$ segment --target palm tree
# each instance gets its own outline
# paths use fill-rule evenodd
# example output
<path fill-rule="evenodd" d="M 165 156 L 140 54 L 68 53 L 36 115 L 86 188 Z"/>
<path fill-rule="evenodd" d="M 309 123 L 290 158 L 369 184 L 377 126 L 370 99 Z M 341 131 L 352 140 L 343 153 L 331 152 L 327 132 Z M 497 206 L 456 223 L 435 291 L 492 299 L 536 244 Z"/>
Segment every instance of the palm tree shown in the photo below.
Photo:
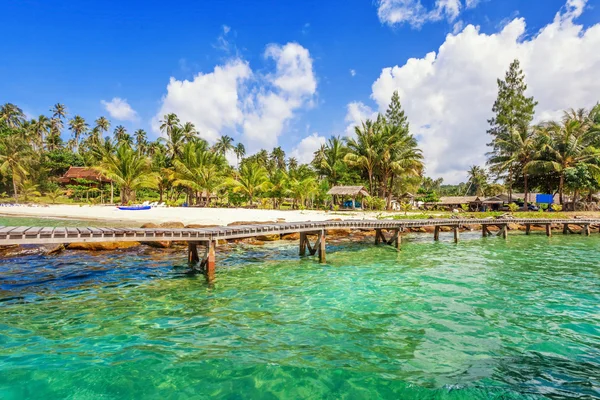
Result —
<path fill-rule="evenodd" d="M 220 137 L 220 138 L 215 144 L 213 148 L 215 152 L 219 154 L 224 155 L 229 151 L 234 149 L 234 147 L 233 143 L 234 139 L 226 135 L 225 135 Z"/>
<path fill-rule="evenodd" d="M 529 191 L 528 180 L 531 167 L 530 163 L 533 161 L 535 154 L 538 150 L 536 139 L 535 131 L 530 129 L 519 130 L 515 128 L 507 137 L 497 138 L 495 143 L 499 151 L 499 155 L 494 155 L 490 158 L 489 163 L 494 170 L 501 171 L 510 171 L 522 175 L 524 184 L 524 210 L 528 210 L 528 197 Z"/>
<path fill-rule="evenodd" d="M 600 176 L 600 150 L 593 145 L 598 141 L 598 133 L 594 125 L 590 123 L 589 118 L 581 119 L 576 113 L 566 112 L 561 122 L 551 122 L 540 125 L 537 129 L 540 136 L 540 149 L 535 159 L 528 164 L 528 173 L 556 172 L 559 176 L 559 193 L 560 203 L 564 205 L 564 195 L 565 175 L 568 168 L 573 168 L 579 164 L 596 176 Z"/>
<path fill-rule="evenodd" d="M 234 148 L 233 150 L 237 158 L 238 164 L 239 164 L 241 159 L 245 156 L 246 152 L 245 145 L 244 147 L 243 143 L 239 142 Z"/>
<path fill-rule="evenodd" d="M 475 195 L 480 196 L 484 196 L 487 185 L 488 176 L 485 170 L 479 166 L 474 166 L 469 167 L 471 168 L 468 171 L 468 181 L 469 185 L 466 195 L 473 189 Z"/>
<path fill-rule="evenodd" d="M 66 118 L 66 108 L 63 104 L 59 103 L 56 103 L 50 111 L 53 113 L 52 118 L 60 119 L 65 118 Z"/>
<path fill-rule="evenodd" d="M 119 125 L 114 129 L 113 134 L 114 139 L 118 144 L 122 143 L 128 134 L 125 127 L 121 125 Z"/>
<path fill-rule="evenodd" d="M 204 206 L 209 206 L 211 195 L 222 182 L 222 172 L 225 167 L 226 161 L 222 155 L 207 150 L 206 146 L 201 142 L 189 142 L 183 147 L 182 156 L 173 161 L 175 169 L 174 180 L 173 185 L 180 185 L 189 189 L 198 202 L 201 193 L 206 193 L 207 201 Z"/>
<path fill-rule="evenodd" d="M 26 164 L 31 154 L 32 150 L 28 143 L 18 136 L 14 135 L 9 135 L 0 138 L 0 173 L 5 174 L 11 174 L 12 176 L 13 192 L 15 197 L 15 201 L 18 202 L 18 188 L 20 183 L 28 173 L 26 168 Z"/>
<path fill-rule="evenodd" d="M 98 133 L 99 133 L 99 137 L 103 135 L 103 133 L 108 132 L 108 131 L 110 127 L 110 122 L 106 117 L 102 116 L 95 120 L 95 128 Z"/>
<path fill-rule="evenodd" d="M 37 196 L 41 196 L 41 194 L 38 189 L 38 185 L 34 184 L 31 180 L 26 180 L 21 183 L 20 187 L 21 195 L 22 195 L 24 200 L 28 201 L 30 197 Z"/>
<path fill-rule="evenodd" d="M 271 153 L 271 159 L 275 164 L 277 168 L 281 169 L 285 169 L 285 153 L 283 149 L 279 146 L 274 148 Z"/>
<path fill-rule="evenodd" d="M 86 133 L 89 126 L 86 122 L 83 117 L 77 115 L 69 121 L 69 128 L 73 133 L 75 148 L 78 148 L 81 136 Z"/>
<path fill-rule="evenodd" d="M 58 199 L 64 195 L 64 191 L 61 189 L 57 187 L 45 193 L 45 196 L 49 198 L 54 205 Z"/>
<path fill-rule="evenodd" d="M 298 160 L 294 157 L 290 157 L 288 160 L 288 168 L 289 170 L 293 170 L 297 169 L 299 164 L 298 165 Z"/>
<path fill-rule="evenodd" d="M 38 148 L 42 149 L 46 137 L 49 133 L 51 128 L 51 120 L 47 117 L 43 115 L 40 115 L 33 125 L 32 128 L 34 135 L 36 144 Z"/>
<path fill-rule="evenodd" d="M 368 120 L 359 127 L 355 127 L 356 138 L 347 139 L 347 144 L 349 151 L 345 156 L 343 160 L 350 165 L 358 167 L 366 172 L 368 177 L 370 194 L 373 194 L 374 184 L 374 173 L 377 163 L 377 158 L 379 157 L 381 148 L 381 136 L 379 123 Z"/>
<path fill-rule="evenodd" d="M 62 144 L 61 132 L 63 128 L 63 123 L 62 119 L 66 117 L 66 107 L 60 103 L 56 103 L 50 111 L 52 112 L 52 116 L 50 120 L 50 133 L 47 137 L 46 142 L 46 146 L 49 151 L 53 151 L 60 147 Z"/>
<path fill-rule="evenodd" d="M 320 176 L 326 177 L 330 185 L 334 186 L 338 184 L 341 174 L 345 168 L 344 158 L 348 151 L 342 139 L 338 136 L 333 136 L 328 139 L 326 144 L 322 145 L 320 149 L 315 154 L 315 158 L 313 163 Z"/>
<path fill-rule="evenodd" d="M 264 167 L 254 163 L 249 162 L 247 163 L 243 163 L 236 177 L 234 178 L 229 178 L 225 181 L 225 185 L 231 187 L 234 192 L 243 194 L 249 197 L 249 204 L 252 204 L 255 196 L 261 192 L 267 190 L 269 187 L 269 181 L 267 171 Z"/>
<path fill-rule="evenodd" d="M 25 115 L 21 109 L 15 105 L 11 103 L 6 103 L 0 107 L 0 122 L 4 122 L 8 127 L 13 129 L 21 126 L 25 119 Z"/>
<path fill-rule="evenodd" d="M 136 148 L 138 152 L 143 153 L 145 153 L 147 145 L 147 136 L 146 132 L 142 129 L 139 129 L 134 132 Z"/>
<path fill-rule="evenodd" d="M 105 176 L 110 179 L 120 188 L 121 198 L 121 203 L 125 204 L 134 199 L 135 191 L 142 188 L 149 188 L 156 187 L 156 178 L 150 169 L 150 163 L 148 159 L 132 149 L 129 145 L 121 144 L 117 148 L 115 153 L 103 151 L 101 160 L 99 165 L 95 168 Z"/>

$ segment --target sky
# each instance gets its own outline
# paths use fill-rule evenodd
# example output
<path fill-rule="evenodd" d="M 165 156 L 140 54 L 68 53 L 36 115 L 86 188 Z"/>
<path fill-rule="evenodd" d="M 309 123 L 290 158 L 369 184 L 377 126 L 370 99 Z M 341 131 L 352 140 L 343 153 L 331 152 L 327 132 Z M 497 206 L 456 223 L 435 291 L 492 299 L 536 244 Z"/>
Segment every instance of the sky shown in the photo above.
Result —
<path fill-rule="evenodd" d="M 80 114 L 90 123 L 100 116 L 108 117 L 113 126 L 124 125 L 128 130 L 145 129 L 151 139 L 160 136 L 159 122 L 166 113 L 175 112 L 184 121 L 194 122 L 202 137 L 212 143 L 224 134 L 244 143 L 248 153 L 279 146 L 302 162 L 310 162 L 314 151 L 331 136 L 350 136 L 359 122 L 385 111 L 394 90 L 398 91 L 413 132 L 425 154 L 426 174 L 450 184 L 464 181 L 470 165 L 485 165 L 488 121 L 497 92 L 496 79 L 502 78 L 512 59 L 520 59 L 529 86 L 528 93 L 537 99 L 536 122 L 559 117 L 565 108 L 591 107 L 600 100 L 600 0 L 351 0 L 257 1 L 229 0 L 164 2 L 152 0 L 111 1 L 4 0 L 0 33 L 4 39 L 0 59 L 0 103 L 17 103 L 30 118 L 46 113 L 57 101 L 66 105 L 70 116 Z"/>

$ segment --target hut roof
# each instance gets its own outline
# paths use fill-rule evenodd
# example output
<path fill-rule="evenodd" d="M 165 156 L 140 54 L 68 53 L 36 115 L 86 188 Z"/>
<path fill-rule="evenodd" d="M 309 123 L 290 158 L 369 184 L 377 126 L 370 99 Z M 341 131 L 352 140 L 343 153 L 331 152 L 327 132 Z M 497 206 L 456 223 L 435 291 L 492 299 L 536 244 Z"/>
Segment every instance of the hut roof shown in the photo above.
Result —
<path fill-rule="evenodd" d="M 497 196 L 493 196 L 485 199 L 481 202 L 484 204 L 502 204 L 504 203 L 503 199 Z"/>
<path fill-rule="evenodd" d="M 451 196 L 447 197 L 441 197 L 438 203 L 437 204 L 458 205 L 462 204 L 477 203 L 481 202 L 481 201 L 478 196 Z"/>
<path fill-rule="evenodd" d="M 364 186 L 335 186 L 328 191 L 327 194 L 332 195 L 342 195 L 355 196 L 357 195 L 370 196 Z"/>
<path fill-rule="evenodd" d="M 101 173 L 96 170 L 92 168 L 80 167 L 75 167 L 71 166 L 67 172 L 63 176 L 60 180 L 62 182 L 68 182 L 75 179 L 84 179 L 92 181 L 101 182 L 110 182 L 112 181 L 101 174 Z"/>

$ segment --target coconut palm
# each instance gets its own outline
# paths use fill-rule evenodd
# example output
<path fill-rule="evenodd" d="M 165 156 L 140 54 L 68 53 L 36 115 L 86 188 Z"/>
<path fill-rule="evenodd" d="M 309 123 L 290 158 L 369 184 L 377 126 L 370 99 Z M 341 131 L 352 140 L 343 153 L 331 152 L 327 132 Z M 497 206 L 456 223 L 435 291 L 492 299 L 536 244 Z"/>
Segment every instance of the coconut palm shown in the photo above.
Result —
<path fill-rule="evenodd" d="M 285 169 L 285 153 L 283 149 L 279 146 L 274 148 L 271 153 L 270 158 L 277 168 L 281 169 Z"/>
<path fill-rule="evenodd" d="M 215 144 L 213 148 L 215 152 L 222 155 L 226 155 L 227 152 L 234 149 L 233 141 L 235 140 L 227 135 L 224 135 L 220 137 L 220 138 Z"/>
<path fill-rule="evenodd" d="M 246 151 L 245 147 L 243 143 L 239 142 L 234 148 L 233 150 L 237 158 L 238 164 L 240 163 L 241 159 L 245 156 L 246 152 Z"/>
<path fill-rule="evenodd" d="M 484 196 L 486 188 L 488 183 L 488 179 L 487 172 L 482 167 L 474 165 L 470 167 L 467 173 L 468 175 L 468 181 L 469 185 L 466 195 L 470 192 L 475 194 L 477 196 Z"/>
<path fill-rule="evenodd" d="M 564 194 L 565 176 L 567 169 L 579 165 L 589 171 L 596 177 L 600 177 L 600 149 L 593 146 L 597 140 L 598 133 L 588 119 L 581 119 L 576 113 L 566 112 L 561 122 L 548 122 L 537 127 L 540 138 L 540 149 L 536 156 L 536 160 L 531 161 L 528 165 L 528 173 L 541 173 L 554 172 L 559 175 L 559 195 L 560 203 L 564 205 Z"/>
<path fill-rule="evenodd" d="M 319 150 L 315 153 L 315 157 L 313 164 L 320 176 L 326 177 L 330 185 L 333 186 L 339 184 L 340 176 L 346 168 L 346 164 L 343 159 L 348 152 L 348 148 L 344 145 L 344 141 L 338 136 L 333 136 L 328 139 L 327 143 L 322 145 Z"/>
<path fill-rule="evenodd" d="M 149 159 L 135 151 L 128 144 L 120 144 L 114 153 L 106 151 L 102 151 L 102 157 L 99 165 L 95 168 L 105 176 L 110 179 L 120 188 L 121 198 L 121 203 L 126 204 L 134 198 L 135 191 L 142 188 L 149 188 L 156 187 L 156 176 L 151 172 Z"/>
<path fill-rule="evenodd" d="M 142 129 L 139 129 L 134 132 L 135 142 L 136 147 L 137 151 L 141 153 L 145 153 L 148 144 L 147 141 L 147 136 L 146 132 Z"/>
<path fill-rule="evenodd" d="M 266 168 L 254 162 L 244 162 L 241 167 L 238 174 L 236 174 L 235 178 L 229 178 L 225 181 L 225 185 L 231 188 L 236 193 L 241 193 L 247 196 L 251 205 L 256 195 L 268 189 L 270 185 Z"/>
<path fill-rule="evenodd" d="M 28 180 L 24 180 L 20 185 L 20 192 L 22 196 L 25 201 L 28 201 L 30 197 L 38 196 L 42 196 L 39 190 L 38 189 L 38 185 L 34 184 L 32 181 Z"/>
<path fill-rule="evenodd" d="M 128 134 L 126 129 L 123 125 L 120 125 L 116 126 L 113 132 L 113 137 L 116 143 L 122 143 Z"/>
<path fill-rule="evenodd" d="M 205 205 L 208 206 L 210 201 L 210 196 L 222 182 L 222 171 L 224 170 L 226 162 L 222 155 L 207 150 L 206 146 L 201 142 L 191 142 L 186 144 L 183 148 L 181 157 L 174 160 L 174 185 L 180 185 L 189 189 L 193 195 L 192 198 L 199 200 L 200 195 L 205 191 L 208 200 Z"/>
<path fill-rule="evenodd" d="M 374 174 L 381 148 L 381 141 L 382 137 L 379 123 L 368 120 L 359 127 L 355 127 L 356 138 L 347 139 L 348 152 L 344 158 L 345 162 L 352 166 L 356 166 L 367 173 L 369 184 L 369 191 L 373 194 L 374 184 Z"/>
<path fill-rule="evenodd" d="M 54 205 L 58 199 L 64 195 L 64 191 L 60 188 L 57 187 L 45 193 L 45 195 Z"/>
<path fill-rule="evenodd" d="M 5 123 L 8 127 L 13 129 L 21 126 L 25 120 L 25 115 L 21 109 L 15 105 L 11 103 L 6 103 L 0 107 L 0 123 Z"/>
<path fill-rule="evenodd" d="M 0 138 L 0 173 L 4 175 L 12 174 L 12 179 L 13 191 L 15 199 L 18 203 L 19 192 L 18 189 L 20 184 L 28 174 L 27 169 L 27 162 L 32 153 L 31 145 L 30 147 L 27 142 L 17 135 L 9 135 Z"/>
<path fill-rule="evenodd" d="M 528 210 L 528 197 L 529 189 L 528 180 L 531 167 L 530 163 L 534 160 L 535 153 L 537 152 L 539 147 L 535 131 L 531 129 L 523 129 L 525 130 L 514 129 L 507 137 L 497 138 L 495 142 L 498 152 L 490 158 L 488 162 L 495 171 L 510 171 L 509 174 L 515 173 L 519 174 L 523 177 L 524 189 L 524 210 Z"/>
<path fill-rule="evenodd" d="M 78 148 L 81 137 L 86 133 L 89 126 L 84 119 L 84 118 L 79 115 L 75 115 L 69 122 L 69 129 L 73 132 L 74 146 L 76 148 Z"/>
<path fill-rule="evenodd" d="M 51 128 L 51 120 L 47 117 L 41 114 L 36 121 L 32 124 L 32 131 L 34 138 L 36 146 L 40 149 L 42 149 L 46 137 L 49 133 Z"/>

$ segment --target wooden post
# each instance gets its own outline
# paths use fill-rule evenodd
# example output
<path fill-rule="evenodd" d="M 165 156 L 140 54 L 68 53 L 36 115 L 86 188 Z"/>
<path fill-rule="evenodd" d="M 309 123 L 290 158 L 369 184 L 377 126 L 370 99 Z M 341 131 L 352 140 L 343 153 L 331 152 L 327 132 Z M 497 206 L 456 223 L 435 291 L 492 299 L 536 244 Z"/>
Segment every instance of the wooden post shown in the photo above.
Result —
<path fill-rule="evenodd" d="M 507 224 L 503 224 L 501 230 L 501 234 L 502 238 L 507 239 L 508 230 L 508 226 Z"/>
<path fill-rule="evenodd" d="M 382 233 L 381 229 L 375 229 L 375 245 L 379 245 L 381 243 L 381 239 Z"/>
<path fill-rule="evenodd" d="M 326 261 L 326 234 L 325 230 L 321 230 L 319 234 L 319 245 L 318 250 L 319 262 L 321 263 L 325 263 Z"/>
<path fill-rule="evenodd" d="M 563 234 L 566 234 L 564 235 L 568 234 L 569 230 L 569 227 L 567 223 L 564 223 L 563 226 Z"/>
<path fill-rule="evenodd" d="M 208 244 L 206 263 L 206 275 L 208 280 L 211 281 L 215 278 L 216 260 L 216 241 L 211 239 Z"/>
<path fill-rule="evenodd" d="M 527 235 L 529 235 L 531 231 L 531 224 L 526 224 L 525 227 L 526 228 L 525 233 Z"/>
<path fill-rule="evenodd" d="M 434 229 L 434 241 L 439 241 L 439 236 L 440 228 L 439 226 L 435 226 Z"/>
<path fill-rule="evenodd" d="M 198 254 L 197 243 L 195 242 L 188 242 L 188 263 L 192 265 L 197 265 L 200 261 Z"/>
<path fill-rule="evenodd" d="M 582 233 L 586 234 L 584 235 L 586 236 L 590 236 L 590 228 L 589 224 L 585 224 L 584 226 L 583 224 L 583 229 Z"/>
<path fill-rule="evenodd" d="M 306 253 L 306 233 L 302 232 L 300 234 L 299 250 L 299 254 L 300 256 L 304 256 Z"/>
<path fill-rule="evenodd" d="M 454 238 L 454 242 L 457 243 L 459 242 L 459 228 L 458 226 L 454 226 L 453 228 Z"/>
<path fill-rule="evenodd" d="M 484 237 L 484 238 L 488 236 L 488 232 L 487 227 L 486 225 L 482 225 L 482 237 Z"/>
<path fill-rule="evenodd" d="M 552 235 L 551 224 L 546 224 L 546 235 L 549 237 L 553 236 Z"/>
<path fill-rule="evenodd" d="M 392 243 L 396 246 L 394 247 L 399 250 L 401 247 L 401 242 L 400 229 L 396 229 L 394 233 L 395 237 L 394 243 Z"/>
<path fill-rule="evenodd" d="M 111 182 L 111 204 L 114 204 L 114 185 L 112 181 Z"/>

